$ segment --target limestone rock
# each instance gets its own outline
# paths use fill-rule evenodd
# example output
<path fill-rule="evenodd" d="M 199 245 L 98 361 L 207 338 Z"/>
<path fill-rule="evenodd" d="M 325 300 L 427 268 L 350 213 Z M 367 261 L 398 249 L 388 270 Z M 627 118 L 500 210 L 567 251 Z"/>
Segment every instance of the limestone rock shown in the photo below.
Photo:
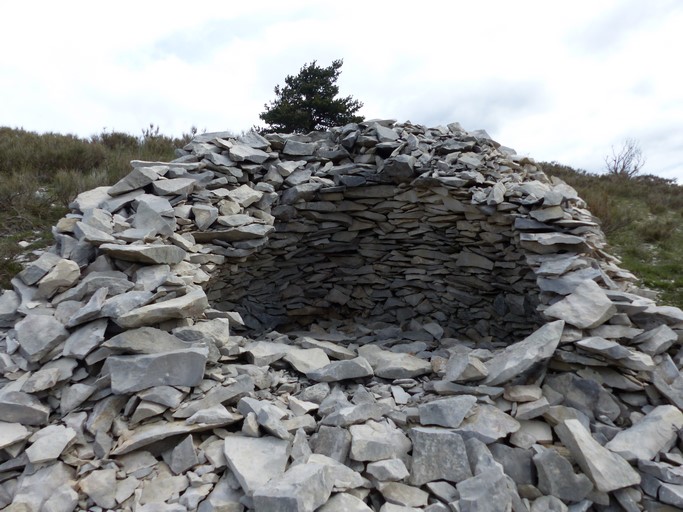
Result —
<path fill-rule="evenodd" d="M 254 504 L 256 509 L 301 512 L 312 512 L 325 503 L 332 492 L 333 482 L 327 467 L 321 464 L 313 464 L 309 463 L 291 467 L 282 476 L 273 478 L 269 482 L 254 493 Z"/>
<path fill-rule="evenodd" d="M 183 386 L 197 386 L 202 380 L 208 354 L 208 350 L 204 348 L 189 348 L 169 352 L 141 355 L 134 355 L 112 356 L 107 359 L 107 368 L 110 374 L 112 391 L 119 394 L 146 389 L 151 387 L 164 385 Z"/>
<path fill-rule="evenodd" d="M 667 451 L 674 445 L 678 433 L 683 427 L 683 413 L 676 407 L 669 405 L 662 405 L 655 408 L 631 427 L 618 434 L 604 446 L 630 462 L 638 459 L 651 460 L 660 452 Z"/>
<path fill-rule="evenodd" d="M 599 491 L 608 492 L 640 483 L 640 475 L 620 456 L 607 450 L 598 443 L 578 420 L 569 419 L 555 427 L 555 431 L 564 445 L 568 448 L 578 464 L 594 484 Z"/>
<path fill-rule="evenodd" d="M 237 478 L 243 490 L 248 494 L 253 494 L 263 487 L 272 480 L 278 478 L 284 474 L 289 452 L 289 442 L 271 437 L 253 438 L 233 435 L 225 438 L 224 450 L 226 459 L 231 470 Z"/>
<path fill-rule="evenodd" d="M 563 320 L 572 325 L 582 329 L 591 329 L 604 323 L 616 313 L 616 308 L 601 287 L 593 281 L 589 280 L 584 282 L 575 289 L 573 293 L 543 311 L 546 316 Z"/>

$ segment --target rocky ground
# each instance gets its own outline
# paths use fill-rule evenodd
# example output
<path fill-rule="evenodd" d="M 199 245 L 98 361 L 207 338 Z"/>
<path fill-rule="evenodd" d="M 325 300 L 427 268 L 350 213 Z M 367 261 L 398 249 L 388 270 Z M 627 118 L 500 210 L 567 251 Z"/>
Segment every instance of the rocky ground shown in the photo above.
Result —
<path fill-rule="evenodd" d="M 683 456 L 679 434 L 683 425 L 683 311 L 659 305 L 632 285 L 633 278 L 603 251 L 604 236 L 573 188 L 548 178 L 531 161 L 492 141 L 485 132 L 467 133 L 456 124 L 433 128 L 382 120 L 306 135 L 246 135 L 236 140 L 220 133 L 200 135 L 171 162 L 132 162 L 133 171 L 117 184 L 80 194 L 68 215 L 54 227 L 55 245 L 24 268 L 0 297 L 0 507 L 13 511 L 131 510 L 140 511 L 497 511 L 678 510 L 683 507 Z"/>

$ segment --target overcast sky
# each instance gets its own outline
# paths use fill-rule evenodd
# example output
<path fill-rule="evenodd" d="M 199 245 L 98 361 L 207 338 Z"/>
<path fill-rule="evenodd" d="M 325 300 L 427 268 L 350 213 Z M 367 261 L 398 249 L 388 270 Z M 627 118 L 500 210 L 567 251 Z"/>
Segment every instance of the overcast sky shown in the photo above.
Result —
<path fill-rule="evenodd" d="M 200 131 L 245 130 L 258 122 L 265 103 L 274 99 L 273 87 L 310 60 L 326 66 L 339 57 L 344 60 L 339 84 L 342 95 L 351 95 L 365 103 L 360 113 L 367 118 L 390 118 L 432 126 L 457 121 L 467 130 L 484 129 L 497 141 L 537 160 L 554 160 L 594 172 L 604 170 L 604 157 L 627 138 L 637 138 L 648 161 L 643 171 L 683 181 L 683 93 L 681 63 L 683 48 L 683 1 L 678 0 L 462 1 L 268 1 L 235 2 L 121 1 L 112 3 L 52 1 L 3 2 L 0 34 L 0 125 L 41 132 L 72 133 L 86 137 L 106 129 L 137 134 L 152 122 L 165 134 L 179 135 L 195 125 Z"/>

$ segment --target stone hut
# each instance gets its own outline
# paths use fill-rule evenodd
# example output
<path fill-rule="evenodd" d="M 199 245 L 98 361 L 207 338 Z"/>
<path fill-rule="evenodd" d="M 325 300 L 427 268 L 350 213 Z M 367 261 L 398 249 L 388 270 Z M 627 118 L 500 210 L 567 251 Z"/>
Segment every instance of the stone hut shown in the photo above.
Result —
<path fill-rule="evenodd" d="M 683 455 L 678 433 L 683 425 L 683 311 L 655 303 L 604 249 L 604 235 L 574 188 L 546 176 L 533 160 L 493 141 L 484 131 L 467 132 L 457 124 L 432 128 L 384 119 L 304 135 L 211 133 L 198 136 L 168 163 L 133 161 L 131 173 L 116 184 L 81 193 L 54 228 L 55 245 L 27 265 L 0 297 L 0 506 L 12 511 L 124 510 L 129 511 L 404 511 L 679 510 L 683 505 Z"/>

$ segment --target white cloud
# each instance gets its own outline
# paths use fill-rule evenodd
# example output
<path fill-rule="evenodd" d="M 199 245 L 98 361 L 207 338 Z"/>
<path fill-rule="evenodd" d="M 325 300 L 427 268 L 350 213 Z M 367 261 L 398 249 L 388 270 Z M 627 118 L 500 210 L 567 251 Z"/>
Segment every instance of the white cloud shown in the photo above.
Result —
<path fill-rule="evenodd" d="M 261 1 L 257 3 L 211 2 L 134 2 L 126 0 L 111 6 L 89 2 L 15 2 L 5 5 L 6 30 L 0 33 L 0 43 L 5 49 L 0 70 L 0 90 L 4 107 L 0 123 L 38 131 L 74 132 L 86 136 L 106 128 L 138 133 L 152 121 L 167 133 L 179 134 L 193 125 L 210 130 L 242 130 L 256 124 L 264 103 L 273 99 L 272 87 L 313 59 L 324 65 L 339 57 L 345 62 L 339 84 L 343 95 L 351 94 L 365 103 L 362 114 L 434 125 L 458 120 L 468 129 L 484 128 L 502 143 L 540 160 L 554 160 L 596 171 L 601 169 L 604 154 L 626 137 L 638 138 L 648 158 L 646 171 L 683 179 L 683 150 L 677 136 L 683 112 L 683 97 L 677 75 L 683 7 L 677 0 L 648 2 L 613 0 L 560 3 L 543 1 L 433 2 L 405 4 L 394 2 Z"/>

